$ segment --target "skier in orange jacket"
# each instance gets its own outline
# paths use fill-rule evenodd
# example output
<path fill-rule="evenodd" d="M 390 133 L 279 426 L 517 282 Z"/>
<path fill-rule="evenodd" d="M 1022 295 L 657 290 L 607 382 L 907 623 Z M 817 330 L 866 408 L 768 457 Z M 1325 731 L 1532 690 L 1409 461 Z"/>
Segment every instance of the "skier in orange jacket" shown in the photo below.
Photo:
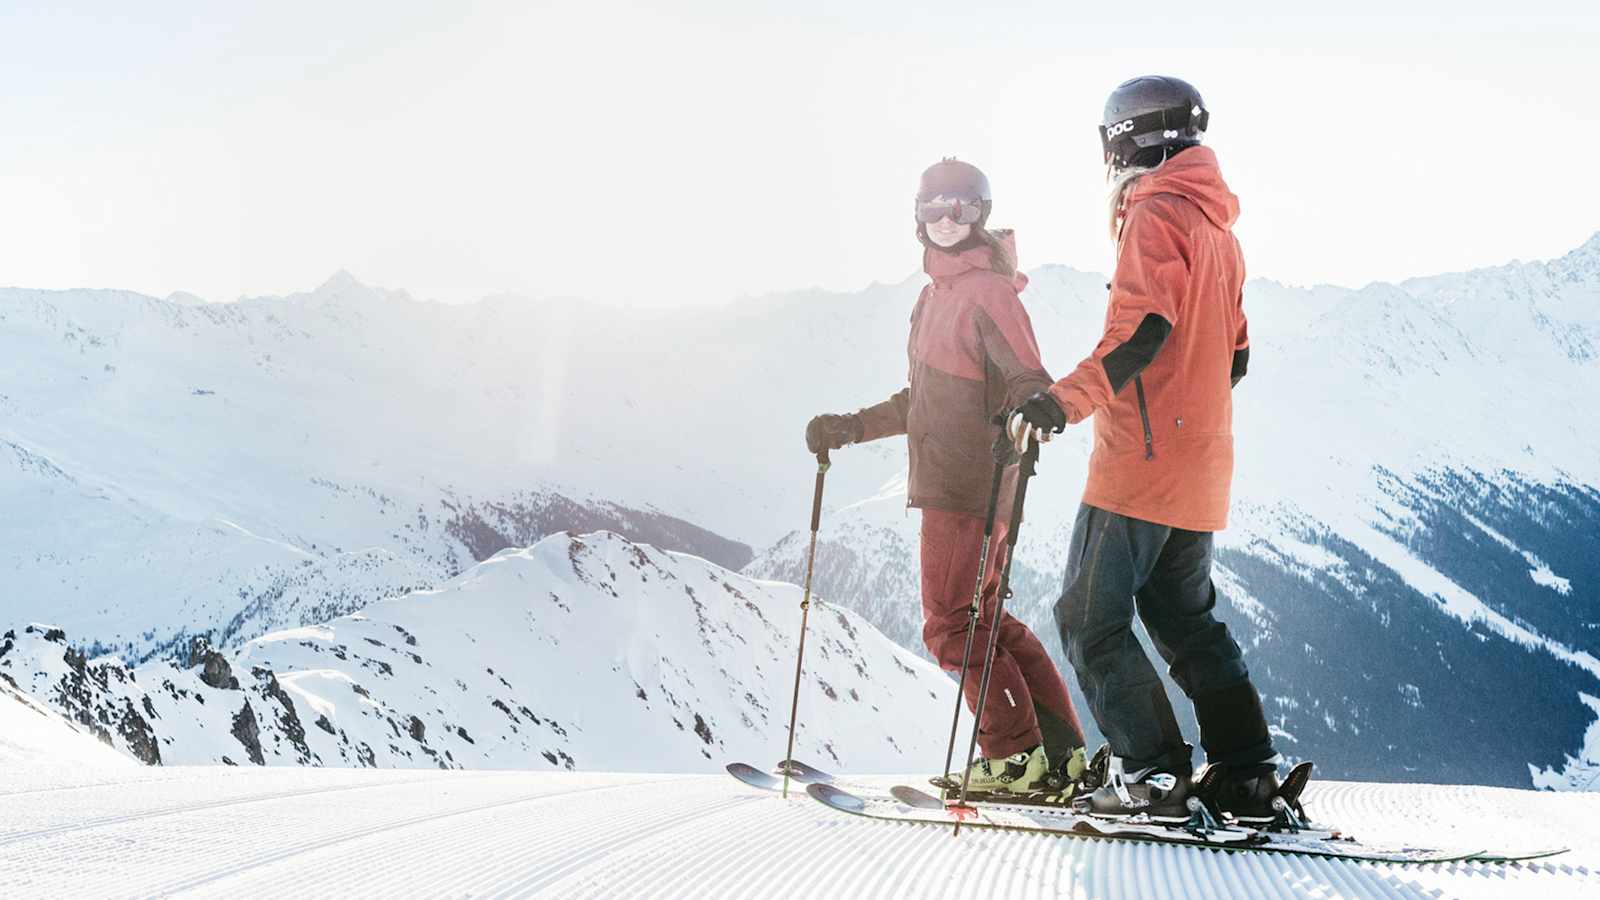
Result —
<path fill-rule="evenodd" d="M 1239 646 L 1213 614 L 1216 592 L 1211 577 L 1213 533 L 1226 526 L 1233 462 L 1231 390 L 1247 372 L 1250 342 L 1241 298 L 1246 266 L 1232 229 L 1240 204 L 1223 180 L 1214 151 L 1201 145 L 1210 116 L 1197 90 L 1175 77 L 1142 77 L 1124 83 L 1110 95 L 1101 129 L 1106 161 L 1114 180 L 1110 222 L 1118 249 L 1103 337 L 1073 372 L 1024 402 L 1018 414 L 1029 426 L 1051 434 L 1093 416 L 1094 442 L 1086 489 L 1076 520 L 1063 592 L 1054 610 L 1067 654 L 1112 752 L 1104 785 L 1083 801 L 1094 813 L 1187 819 L 1193 749 L 1184 740 L 1157 673 L 1132 632 L 1132 618 L 1138 614 L 1178 684 L 1193 702 L 1209 764 L 1224 767 L 1215 780 L 1214 807 L 1249 821 L 1271 819 L 1278 757 Z"/>

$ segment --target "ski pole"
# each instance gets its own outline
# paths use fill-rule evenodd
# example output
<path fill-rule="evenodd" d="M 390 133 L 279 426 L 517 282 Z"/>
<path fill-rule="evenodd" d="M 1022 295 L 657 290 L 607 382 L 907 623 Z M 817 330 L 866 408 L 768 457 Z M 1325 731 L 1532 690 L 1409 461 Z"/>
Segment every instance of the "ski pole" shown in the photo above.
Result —
<path fill-rule="evenodd" d="M 1003 618 L 1005 601 L 1010 593 L 1010 578 L 1028 481 L 1035 472 L 1039 453 L 1039 443 L 1028 435 L 1026 448 L 1019 465 L 1019 474 L 1014 503 L 1011 511 L 1009 532 L 1006 537 L 1006 557 L 1002 567 L 994 614 L 980 683 L 977 707 L 959 798 L 955 808 L 958 812 L 953 835 L 958 835 L 961 822 L 960 811 L 967 808 L 965 803 L 970 780 L 972 763 L 981 725 L 997 642 L 997 638 Z"/>
<path fill-rule="evenodd" d="M 795 730 L 803 664 L 803 659 L 815 555 L 819 527 L 825 475 L 831 464 L 828 451 L 825 449 L 817 453 L 818 466 L 816 475 L 810 527 L 810 541 L 801 607 L 802 616 L 788 738 L 788 747 L 783 761 L 784 778 L 782 796 L 787 798 L 792 767 Z"/>
<path fill-rule="evenodd" d="M 1006 464 L 997 461 L 994 468 L 991 490 L 989 494 L 982 547 L 979 561 L 977 579 L 970 607 L 955 707 L 944 766 L 941 770 L 941 781 L 945 790 L 955 786 L 949 775 L 959 725 L 959 716 L 964 704 L 964 687 L 967 676 L 976 624 L 980 615 L 982 591 L 988 571 L 987 566 L 999 496 Z"/>

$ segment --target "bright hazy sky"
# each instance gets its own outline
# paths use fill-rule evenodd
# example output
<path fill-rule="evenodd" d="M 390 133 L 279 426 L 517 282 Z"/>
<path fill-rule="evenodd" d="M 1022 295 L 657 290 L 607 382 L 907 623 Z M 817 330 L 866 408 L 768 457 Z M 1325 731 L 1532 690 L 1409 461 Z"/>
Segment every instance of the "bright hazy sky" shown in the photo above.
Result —
<path fill-rule="evenodd" d="M 182 289 L 213 299 L 310 289 L 341 267 L 365 281 L 453 302 L 504 292 L 650 303 L 715 302 L 773 290 L 900 280 L 919 265 L 910 203 L 921 168 L 952 153 L 983 167 L 996 191 L 995 225 L 1017 227 L 1023 265 L 1057 262 L 1104 271 L 1112 259 L 1103 232 L 1103 173 L 1095 127 L 1107 91 L 1134 74 L 1176 74 L 1198 85 L 1213 112 L 1210 140 L 1245 210 L 1238 228 L 1252 273 L 1295 283 L 1359 284 L 1565 253 L 1600 228 L 1600 180 L 1591 174 L 1600 139 L 1600 3 L 1408 3 L 1344 0 L 1311 14 L 1282 14 L 1283 3 L 762 2 L 758 0 L 631 2 L 150 2 L 56 5 L 52 12 L 0 13 L 0 285 L 121 287 L 159 295 Z"/>

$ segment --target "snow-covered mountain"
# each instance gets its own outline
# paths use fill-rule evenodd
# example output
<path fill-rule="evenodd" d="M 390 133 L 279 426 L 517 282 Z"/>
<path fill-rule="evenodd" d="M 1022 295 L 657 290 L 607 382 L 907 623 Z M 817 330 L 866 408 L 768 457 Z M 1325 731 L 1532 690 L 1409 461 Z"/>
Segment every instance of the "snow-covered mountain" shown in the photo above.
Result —
<path fill-rule="evenodd" d="M 140 660 L 180 651 L 198 634 L 226 647 L 276 628 L 321 622 L 383 598 L 439 583 L 507 546 L 526 546 L 554 531 L 607 529 L 735 566 L 749 559 L 748 547 L 656 510 L 619 477 L 575 487 L 551 464 L 562 426 L 555 416 L 564 395 L 548 374 L 538 328 L 501 329 L 490 305 L 464 311 L 364 287 L 342 274 L 309 295 L 217 305 L 151 298 L 123 292 L 0 290 L 0 509 L 0 624 L 49 619 L 95 647 Z"/>
<path fill-rule="evenodd" d="M 1235 392 L 1238 457 L 1232 527 L 1219 538 L 1220 611 L 1245 646 L 1286 754 L 1317 759 L 1325 772 L 1344 777 L 1600 787 L 1600 659 L 1600 437 L 1584 418 L 1600 401 L 1600 241 L 1600 234 L 1564 258 L 1355 290 L 1251 282 L 1245 295 L 1252 336 L 1251 373 Z M 890 478 L 878 496 L 841 506 L 828 516 L 819 553 L 818 591 L 854 606 L 897 641 L 917 646 L 916 516 L 903 514 L 904 487 Z M 1081 427 L 1046 448 L 1018 553 L 1016 609 L 1041 633 L 1054 633 L 1052 614 L 1089 451 L 1089 430 Z M 1063 370 L 1093 346 L 1105 298 L 1097 277 L 1048 266 L 1024 295 L 1049 365 Z M 765 551 L 747 570 L 766 577 L 795 578 L 802 568 L 805 538 L 796 532 Z M 835 470 L 880 465 L 882 451 L 873 447 L 835 453 Z M 870 396 L 829 401 L 841 410 Z"/>
<path fill-rule="evenodd" d="M 9 774 L 27 770 L 47 770 L 65 767 L 84 767 L 120 769 L 136 766 L 135 761 L 94 737 L 27 692 L 22 690 L 0 672 L 0 770 Z M 5 639 L 0 639 L 0 656 L 6 652 Z"/>
<path fill-rule="evenodd" d="M 714 771 L 733 758 L 763 761 L 782 752 L 791 694 L 801 595 L 793 586 L 755 581 L 692 556 L 660 551 L 606 531 L 578 537 L 556 534 L 526 550 L 505 550 L 437 589 L 384 600 L 323 624 L 274 632 L 228 652 L 197 645 L 186 664 L 160 658 L 133 668 L 114 656 L 88 660 L 60 629 L 30 625 L 0 638 L 0 675 L 131 756 L 150 763 L 548 769 L 596 771 Z M 955 687 L 933 666 L 887 640 L 853 613 L 817 602 L 811 610 L 797 756 L 856 771 L 894 771 L 934 766 L 945 748 L 940 730 L 920 726 L 950 715 Z"/>
<path fill-rule="evenodd" d="M 214 304 L 109 291 L 0 291 L 0 556 L 0 628 L 44 620 L 63 627 L 90 659 L 112 651 L 131 663 L 184 658 L 197 635 L 231 654 L 265 632 L 337 620 L 383 598 L 436 588 L 503 548 L 528 546 L 553 531 L 605 529 L 737 567 L 762 546 L 749 574 L 798 583 L 814 466 L 799 444 L 803 424 L 815 412 L 849 410 L 888 396 L 905 382 L 905 324 L 923 277 L 843 295 L 812 291 L 745 300 L 726 309 L 660 312 L 498 298 L 461 308 L 362 286 L 343 273 L 309 294 Z M 1222 611 L 1246 644 L 1288 754 L 1316 758 L 1331 776 L 1588 785 L 1600 748 L 1593 729 L 1600 627 L 1600 443 L 1583 417 L 1600 399 L 1600 235 L 1564 258 L 1354 290 L 1251 282 L 1252 373 L 1236 392 L 1239 458 L 1233 526 L 1220 540 Z M 903 510 L 904 446 L 889 440 L 835 454 L 817 588 L 916 651 L 916 514 Z M 1047 449 L 1018 560 L 1016 609 L 1046 634 L 1087 456 L 1087 429 L 1078 429 Z M 1025 294 L 1048 366 L 1062 372 L 1092 346 L 1103 316 L 1104 277 L 1046 265 Z"/>

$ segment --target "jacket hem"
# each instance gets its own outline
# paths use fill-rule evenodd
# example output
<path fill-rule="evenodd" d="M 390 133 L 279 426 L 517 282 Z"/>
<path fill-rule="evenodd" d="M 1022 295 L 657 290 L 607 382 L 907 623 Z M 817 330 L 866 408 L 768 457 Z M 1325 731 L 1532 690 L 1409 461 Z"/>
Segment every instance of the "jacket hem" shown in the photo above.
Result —
<path fill-rule="evenodd" d="M 1145 507 L 1137 503 L 1126 503 L 1091 490 L 1085 492 L 1082 503 L 1129 518 L 1186 531 L 1215 533 L 1225 530 L 1227 526 L 1226 516 L 1219 519 L 1191 519 L 1172 515 Z"/>

